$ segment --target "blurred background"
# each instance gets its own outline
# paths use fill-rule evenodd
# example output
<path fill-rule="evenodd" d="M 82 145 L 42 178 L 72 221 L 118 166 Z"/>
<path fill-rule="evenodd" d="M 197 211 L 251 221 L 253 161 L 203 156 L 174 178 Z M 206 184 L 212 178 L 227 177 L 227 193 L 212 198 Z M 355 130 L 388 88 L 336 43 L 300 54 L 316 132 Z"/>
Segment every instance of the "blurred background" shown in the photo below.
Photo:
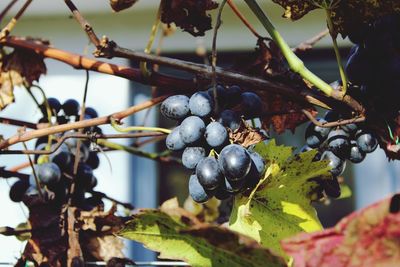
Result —
<path fill-rule="evenodd" d="M 175 165 L 168 165 L 120 152 L 112 152 L 107 155 L 113 166 L 107 164 L 107 158 L 102 154 L 100 168 L 94 171 L 99 181 L 98 189 L 117 199 L 130 202 L 139 208 L 145 207 L 154 208 L 167 199 L 177 195 L 181 203 L 187 198 L 187 184 L 189 173 L 182 168 Z M 354 210 L 359 209 L 400 189 L 400 184 L 397 177 L 400 172 L 400 164 L 395 162 L 388 162 L 383 152 L 378 149 L 359 165 L 348 164 L 344 176 L 353 193 L 351 198 L 334 201 L 328 206 L 318 204 L 319 215 L 325 227 L 332 226 L 344 216 Z M 143 51 L 149 38 L 151 27 L 154 22 L 159 1 L 155 0 L 139 1 L 134 7 L 119 13 L 113 13 L 109 6 L 109 0 L 74 0 L 77 6 L 92 25 L 99 36 L 106 35 L 123 47 Z M 45 0 L 35 0 L 12 32 L 13 35 L 39 37 L 48 39 L 54 47 L 89 56 L 93 50 L 85 34 L 71 16 L 63 1 Z M 90 72 L 90 78 L 87 105 L 95 108 L 100 115 L 106 115 L 143 101 L 151 97 L 150 87 L 130 82 L 128 80 Z M 222 15 L 223 22 L 218 37 L 218 65 L 229 66 L 235 63 L 236 59 L 254 50 L 256 42 L 255 38 L 241 23 L 227 6 Z M 61 102 L 69 98 L 82 99 L 85 80 L 85 71 L 73 69 L 69 66 L 46 58 L 48 73 L 39 82 L 49 97 L 57 97 Z M 324 13 L 315 10 L 295 24 L 281 17 L 283 10 L 270 1 L 259 1 L 285 39 L 292 47 L 325 29 Z M 202 47 L 211 52 L 212 32 L 207 32 L 206 37 L 196 38 L 178 29 L 173 35 L 164 39 L 162 49 L 162 55 L 203 63 L 203 58 L 196 55 L 196 48 Z M 339 76 L 330 37 L 326 37 L 312 49 L 300 55 L 308 67 L 326 81 L 331 82 L 337 80 Z M 0 183 L 0 226 L 14 226 L 27 220 L 27 209 L 9 200 L 8 190 L 13 181 L 2 179 Z M 15 89 L 15 104 L 11 105 L 1 112 L 1 116 L 36 122 L 42 115 L 24 89 Z M 0 262 L 13 262 L 19 257 L 24 245 L 13 237 L 0 236 Z M 295 134 L 287 133 L 278 137 L 279 143 L 301 148 L 304 144 L 304 126 L 298 128 Z M 134 260 L 154 260 L 154 254 L 144 250 L 141 246 L 129 244 L 127 251 Z M 146 116 L 145 125 L 173 126 L 172 122 L 161 118 L 156 107 Z M 21 156 L 0 156 L 0 166 L 12 167 L 25 162 L 27 157 Z M 266 33 L 241 0 L 235 2 L 260 34 Z M 144 122 L 145 112 L 125 120 L 127 125 L 140 124 Z M 344 60 L 351 46 L 350 41 L 340 39 L 340 47 Z M 16 133 L 17 128 L 1 125 L 0 134 L 8 137 Z M 162 142 L 156 145 L 143 146 L 146 151 L 165 150 Z M 136 65 L 136 63 L 118 59 L 112 62 L 123 65 Z M 0 11 L 6 6 L 9 1 L 0 1 Z M 9 15 L 15 14 L 22 2 L 12 9 Z M 185 75 L 169 69 L 161 69 L 170 73 Z M 114 132 L 109 127 L 102 127 L 105 132 Z M 129 140 L 119 142 L 130 144 Z M 39 97 L 39 92 L 33 92 Z"/>

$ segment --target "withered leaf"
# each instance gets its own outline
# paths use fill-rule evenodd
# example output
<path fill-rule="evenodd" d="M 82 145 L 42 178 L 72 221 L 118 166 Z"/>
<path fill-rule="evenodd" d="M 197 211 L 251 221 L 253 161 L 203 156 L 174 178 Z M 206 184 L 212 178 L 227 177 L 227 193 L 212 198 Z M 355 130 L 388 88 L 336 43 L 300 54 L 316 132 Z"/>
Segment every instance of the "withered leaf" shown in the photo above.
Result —
<path fill-rule="evenodd" d="M 138 0 L 110 0 L 110 5 L 112 9 L 116 12 L 122 11 L 123 10 L 129 8 L 135 4 Z"/>
<path fill-rule="evenodd" d="M 298 20 L 312 10 L 322 7 L 327 6 L 327 3 L 331 2 L 330 7 L 333 24 L 333 33 L 336 34 L 341 33 L 345 38 L 349 33 L 357 31 L 361 25 L 369 23 L 374 20 L 385 15 L 397 13 L 400 13 L 400 2 L 397 0 L 387 0 L 383 1 L 371 0 L 351 0 L 341 1 L 333 0 L 329 1 L 323 0 L 274 0 L 272 1 L 282 6 L 285 10 L 284 17 L 294 20 Z"/>
<path fill-rule="evenodd" d="M 46 73 L 46 67 L 42 57 L 33 51 L 28 50 L 24 49 L 14 49 L 13 52 L 4 56 L 1 61 L 0 88 L 0 110 L 4 109 L 6 106 L 14 101 L 14 96 L 13 91 L 15 86 L 25 85 L 29 87 L 33 81 L 38 81 L 40 76 Z"/>
<path fill-rule="evenodd" d="M 210 15 L 206 12 L 218 8 L 218 4 L 216 1 L 208 0 L 164 0 L 161 17 L 161 22 L 168 24 L 175 23 L 176 26 L 180 28 L 194 36 L 204 36 L 205 31 L 212 29 L 211 22 L 212 20 Z"/>
<path fill-rule="evenodd" d="M 301 104 L 288 99 L 280 95 L 270 95 L 262 100 L 267 101 L 268 111 L 262 118 L 262 128 L 268 130 L 272 124 L 272 126 L 276 133 L 281 134 L 287 129 L 288 129 L 294 132 L 297 127 L 304 122 L 308 121 L 308 118 L 303 114 L 302 109 L 306 109 L 312 114 L 316 117 L 317 112 L 311 105 Z"/>
<path fill-rule="evenodd" d="M 248 147 L 252 145 L 257 144 L 267 139 L 268 138 L 260 129 L 251 127 L 242 122 L 240 128 L 232 132 L 231 130 L 229 133 L 229 139 L 234 143 L 236 143 L 241 145 L 245 147 Z"/>
<path fill-rule="evenodd" d="M 400 213 L 390 213 L 389 210 L 391 199 L 389 198 L 350 215 L 341 220 L 335 227 L 318 232 L 309 234 L 304 233 L 286 240 L 282 244 L 283 249 L 294 258 L 294 267 L 299 266 L 317 267 L 333 266 L 337 267 L 352 266 L 397 266 L 400 260 L 400 229 L 398 226 L 400 222 Z"/>

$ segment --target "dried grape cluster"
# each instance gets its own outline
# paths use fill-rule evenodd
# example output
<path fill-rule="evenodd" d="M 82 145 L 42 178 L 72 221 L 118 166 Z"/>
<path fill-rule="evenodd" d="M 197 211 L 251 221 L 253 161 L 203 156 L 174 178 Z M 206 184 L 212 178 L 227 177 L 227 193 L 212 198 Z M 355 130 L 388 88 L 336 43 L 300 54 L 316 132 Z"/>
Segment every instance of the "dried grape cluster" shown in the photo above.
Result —
<path fill-rule="evenodd" d="M 265 164 L 261 156 L 250 148 L 246 148 L 238 144 L 231 144 L 229 140 L 229 133 L 239 129 L 243 119 L 251 119 L 261 116 L 263 108 L 261 99 L 253 92 L 242 92 L 240 87 L 234 85 L 228 88 L 218 85 L 215 89 L 212 87 L 206 91 L 199 91 L 188 97 L 184 95 L 175 95 L 168 98 L 161 104 L 161 113 L 166 117 L 178 121 L 179 125 L 167 136 L 166 143 L 167 148 L 173 151 L 182 151 L 182 162 L 185 167 L 193 172 L 189 179 L 189 192 L 194 201 L 201 203 L 205 202 L 214 196 L 219 199 L 226 199 L 235 194 L 249 188 L 253 188 L 258 182 L 264 170 Z M 215 112 L 216 103 L 221 112 Z"/>
<path fill-rule="evenodd" d="M 352 123 L 332 128 L 317 126 L 311 122 L 307 128 L 305 133 L 306 145 L 301 151 L 306 151 L 312 149 L 318 149 L 318 153 L 315 160 L 328 160 L 331 168 L 331 173 L 333 177 L 332 181 L 324 181 L 331 184 L 329 185 L 338 188 L 338 183 L 337 179 L 343 172 L 346 166 L 346 159 L 353 163 L 359 163 L 363 161 L 368 153 L 372 153 L 377 148 L 378 142 L 374 135 L 360 124 Z M 320 118 L 317 120 L 321 123 L 333 122 L 341 119 L 340 115 L 332 111 L 328 111 L 324 118 Z M 340 195 L 340 191 L 336 190 L 329 194 L 329 189 L 324 191 L 332 197 L 337 197 Z"/>
<path fill-rule="evenodd" d="M 59 147 L 55 139 L 63 137 L 60 135 L 55 135 L 51 141 L 51 150 L 57 149 L 49 155 L 35 155 L 34 166 L 35 172 L 30 175 L 28 179 L 20 179 L 11 186 L 10 193 L 10 200 L 17 202 L 23 201 L 27 197 L 32 197 L 37 196 L 41 193 L 45 200 L 52 203 L 61 205 L 65 202 L 73 180 L 74 174 L 74 164 L 76 155 L 79 154 L 79 162 L 76 175 L 74 193 L 71 198 L 74 205 L 84 210 L 90 210 L 95 207 L 103 204 L 101 198 L 94 195 L 90 197 L 86 198 L 85 193 L 92 191 L 97 184 L 97 180 L 93 173 L 94 169 L 98 168 L 100 161 L 97 152 L 90 150 L 90 142 L 82 140 L 79 147 L 79 152 L 77 154 L 78 140 L 73 138 L 68 138 Z M 62 104 L 56 98 L 47 98 L 48 105 L 42 104 L 43 113 L 46 114 L 48 107 L 51 111 L 51 119 L 60 124 L 62 124 L 79 119 L 80 104 L 75 100 L 71 99 L 67 100 Z M 46 150 L 48 147 L 48 136 L 36 139 L 35 150 Z M 85 110 L 84 118 L 88 119 L 98 117 L 96 110 L 88 106 Z M 97 133 L 101 133 L 101 129 L 96 126 L 91 129 L 85 129 L 85 131 L 92 131 Z M 48 117 L 41 118 L 39 122 L 48 122 Z"/>

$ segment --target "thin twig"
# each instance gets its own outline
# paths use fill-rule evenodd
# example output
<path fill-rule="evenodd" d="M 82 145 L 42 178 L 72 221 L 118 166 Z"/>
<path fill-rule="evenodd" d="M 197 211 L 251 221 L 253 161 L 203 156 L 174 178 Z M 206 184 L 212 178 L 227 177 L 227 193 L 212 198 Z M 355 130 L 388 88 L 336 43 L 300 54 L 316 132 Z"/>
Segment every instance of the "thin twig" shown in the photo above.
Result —
<path fill-rule="evenodd" d="M 86 20 L 82 15 L 74 4 L 71 0 L 64 0 L 66 4 L 71 11 L 74 17 L 86 33 L 90 41 L 94 44 L 97 49 L 101 48 L 101 44 L 100 40 L 95 33 L 92 27 Z"/>
<path fill-rule="evenodd" d="M 25 3 L 17 13 L 0 32 L 0 40 L 3 39 L 9 35 L 12 30 L 15 26 L 20 17 L 21 17 L 30 4 L 31 4 L 32 0 L 27 0 Z"/>
<path fill-rule="evenodd" d="M 11 227 L 7 227 L 8 226 L 4 227 L 0 227 L 0 234 L 6 236 L 17 236 L 25 233 L 29 233 L 33 230 L 31 229 L 16 229 Z"/>
<path fill-rule="evenodd" d="M 134 206 L 133 205 L 129 203 L 125 203 L 117 200 L 116 199 L 109 196 L 102 192 L 100 192 L 92 190 L 88 192 L 90 193 L 94 196 L 107 199 L 129 210 L 133 210 L 134 208 Z"/>
<path fill-rule="evenodd" d="M 212 47 L 211 65 L 212 71 L 211 81 L 212 81 L 214 99 L 215 111 L 215 113 L 218 113 L 218 108 L 219 110 L 218 103 L 217 80 L 216 65 L 217 67 L 217 37 L 218 31 L 221 25 L 222 25 L 222 21 L 221 18 L 223 9 L 227 1 L 228 0 L 223 0 L 220 5 L 217 16 L 216 24 L 215 24 L 213 32 Z"/>
<path fill-rule="evenodd" d="M 4 8 L 0 14 L 0 24 L 1 24 L 4 18 L 12 7 L 19 1 L 17 0 L 11 0 L 11 2 Z"/>
<path fill-rule="evenodd" d="M 228 0 L 227 2 L 230 7 L 232 10 L 236 15 L 243 23 L 253 34 L 257 39 L 265 38 L 258 34 L 258 33 L 250 23 L 240 11 L 237 6 L 236 6 L 232 0 Z"/>
<path fill-rule="evenodd" d="M 0 150 L 0 154 L 9 155 L 17 155 L 21 154 L 34 155 L 49 155 L 57 151 L 62 144 L 68 139 L 74 138 L 81 139 L 86 139 L 91 141 L 97 143 L 97 140 L 104 139 L 110 139 L 129 138 L 152 137 L 156 136 L 157 137 L 161 136 L 165 138 L 165 134 L 158 132 L 144 132 L 142 133 L 118 134 L 94 134 L 94 135 L 87 133 L 79 133 L 67 134 L 61 137 L 57 142 L 53 144 L 51 150 Z"/>
<path fill-rule="evenodd" d="M 27 157 L 31 168 L 32 170 L 32 174 L 33 174 L 36 185 L 37 190 L 41 199 L 44 200 L 44 198 L 41 186 L 40 185 L 39 179 L 36 172 L 34 164 L 30 156 L 28 154 Z M 27 146 L 26 146 L 25 142 L 22 142 L 24 149 L 27 150 Z"/>
<path fill-rule="evenodd" d="M 0 117 L 0 123 L 3 124 L 15 126 L 24 127 L 32 129 L 37 129 L 38 127 L 38 125 L 34 123 L 24 121 L 20 120 L 12 119 L 10 118 Z"/>
<path fill-rule="evenodd" d="M 96 126 L 110 123 L 112 118 L 120 120 L 135 113 L 148 108 L 156 105 L 163 101 L 169 95 L 165 95 L 144 102 L 119 112 L 114 113 L 110 115 L 71 123 L 67 124 L 53 126 L 48 128 L 29 131 L 22 134 L 13 136 L 5 140 L 0 143 L 0 151 L 8 147 L 17 143 L 28 141 L 33 139 L 52 134 L 60 133 L 72 130 L 83 128 Z"/>
<path fill-rule="evenodd" d="M 29 176 L 31 175 L 21 173 L 17 171 L 11 170 L 7 170 L 6 171 L 4 167 L 0 167 L 0 177 L 3 178 L 7 179 L 10 178 L 14 178 L 25 179 L 25 180 L 29 179 Z M 28 165 L 29 166 L 30 166 L 29 162 Z"/>
<path fill-rule="evenodd" d="M 316 35 L 309 39 L 301 43 L 291 50 L 296 53 L 304 52 L 308 50 L 313 48 L 313 46 L 329 34 L 329 29 L 326 29 L 320 32 Z"/>
<path fill-rule="evenodd" d="M 365 121 L 367 119 L 363 116 L 357 117 L 349 119 L 341 120 L 340 120 L 333 122 L 322 123 L 320 122 L 316 119 L 314 117 L 310 112 L 304 109 L 302 111 L 307 118 L 314 124 L 320 127 L 327 128 L 335 127 L 349 124 L 354 123 L 360 123 Z"/>

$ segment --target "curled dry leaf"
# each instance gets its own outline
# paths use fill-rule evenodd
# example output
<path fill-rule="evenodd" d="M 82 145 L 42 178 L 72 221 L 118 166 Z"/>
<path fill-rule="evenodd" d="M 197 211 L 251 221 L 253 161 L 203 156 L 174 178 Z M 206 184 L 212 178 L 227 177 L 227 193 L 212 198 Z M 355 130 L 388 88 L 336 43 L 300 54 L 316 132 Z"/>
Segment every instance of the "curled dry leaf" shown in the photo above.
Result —
<path fill-rule="evenodd" d="M 4 109 L 6 106 L 14 101 L 14 96 L 13 91 L 15 86 L 19 86 L 24 85 L 28 87 L 32 84 L 33 81 L 38 81 L 40 76 L 47 73 L 46 67 L 42 56 L 39 55 L 33 51 L 22 49 L 15 49 L 12 53 L 5 55 L 1 60 L 0 89 L 0 110 Z M 36 41 L 44 43 L 38 40 Z"/>
<path fill-rule="evenodd" d="M 302 234 L 288 239 L 281 243 L 284 251 L 294 258 L 294 266 L 309 267 L 324 267 L 333 266 L 337 267 L 376 266 L 398 266 L 400 259 L 400 231 L 399 194 L 393 197 L 374 204 L 360 211 L 354 213 L 341 220 L 335 227 L 318 232 L 309 234 Z"/>
<path fill-rule="evenodd" d="M 241 145 L 245 147 L 248 147 L 252 145 L 257 144 L 269 138 L 258 128 L 253 128 L 242 122 L 240 127 L 236 130 L 232 132 L 231 130 L 229 133 L 229 139 L 234 143 L 240 144 Z"/>
<path fill-rule="evenodd" d="M 200 1 L 194 0 L 164 0 L 161 17 L 161 22 L 168 24 L 175 23 L 176 26 L 180 28 L 194 36 L 204 36 L 205 31 L 212 29 L 211 22 L 212 20 L 210 15 L 206 12 L 218 8 L 218 3 L 214 1 L 210 0 L 204 0 Z"/>
<path fill-rule="evenodd" d="M 333 32 L 336 36 L 340 32 L 344 37 L 352 32 L 356 32 L 361 26 L 387 14 L 400 13 L 400 2 L 397 0 L 387 0 L 383 1 L 371 0 L 355 0 L 337 1 L 315 0 L 274 0 L 272 1 L 282 6 L 285 10 L 284 17 L 294 20 L 298 20 L 312 10 L 324 7 L 328 7 L 328 3 L 331 3 L 329 8 L 332 12 Z"/>
<path fill-rule="evenodd" d="M 129 8 L 135 4 L 138 0 L 110 0 L 110 5 L 112 9 L 116 12 L 122 11 L 123 10 Z"/>

